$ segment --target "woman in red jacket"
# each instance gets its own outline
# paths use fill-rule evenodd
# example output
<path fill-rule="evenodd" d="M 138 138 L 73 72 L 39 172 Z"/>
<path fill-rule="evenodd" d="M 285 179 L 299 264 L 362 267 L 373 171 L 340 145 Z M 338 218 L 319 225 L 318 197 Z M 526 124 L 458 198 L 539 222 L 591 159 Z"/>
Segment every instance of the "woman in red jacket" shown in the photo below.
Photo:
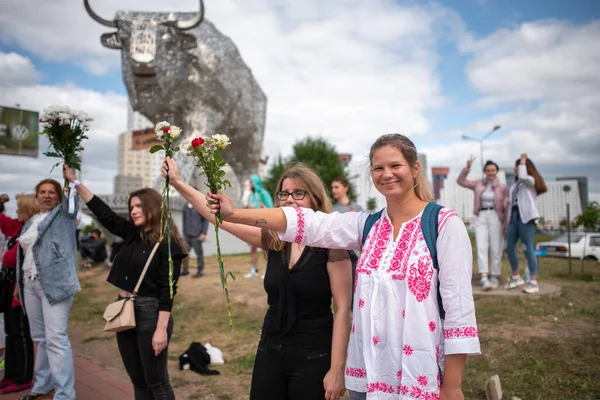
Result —
<path fill-rule="evenodd" d="M 22 194 L 16 196 L 17 204 L 17 216 L 16 220 L 0 213 L 0 230 L 7 238 L 7 249 L 2 258 L 2 278 L 5 289 L 11 290 L 12 296 L 6 296 L 6 301 L 4 317 L 6 336 L 5 370 L 4 377 L 0 382 L 0 394 L 4 394 L 23 391 L 32 387 L 33 371 L 33 345 L 30 333 L 28 319 L 24 314 L 15 288 L 18 240 L 23 224 L 40 211 L 35 195 L 26 195 Z"/>

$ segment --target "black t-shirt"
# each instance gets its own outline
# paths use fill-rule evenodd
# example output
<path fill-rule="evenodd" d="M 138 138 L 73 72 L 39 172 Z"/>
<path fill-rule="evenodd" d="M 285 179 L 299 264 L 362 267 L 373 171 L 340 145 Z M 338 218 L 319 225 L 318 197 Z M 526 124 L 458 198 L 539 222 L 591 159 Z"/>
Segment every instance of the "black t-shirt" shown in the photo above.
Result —
<path fill-rule="evenodd" d="M 332 295 L 329 277 L 327 269 L 327 263 L 351 258 L 347 250 L 332 250 L 310 247 L 306 246 L 294 266 L 289 268 L 291 246 L 287 244 L 284 251 L 279 252 L 268 250 L 267 255 L 267 266 L 264 281 L 264 286 L 268 296 L 268 309 L 264 320 L 263 333 L 280 337 L 287 345 L 307 347 L 327 347 L 331 345 L 333 326 L 332 301 Z"/>
<path fill-rule="evenodd" d="M 95 196 L 87 203 L 88 208 L 95 214 L 99 222 L 113 234 L 122 238 L 123 242 L 115 258 L 110 272 L 107 281 L 122 290 L 133 292 L 147 260 L 154 246 L 151 242 L 143 239 L 138 229 L 131 221 L 119 216 L 99 198 Z M 139 296 L 159 298 L 159 311 L 171 311 L 173 300 L 170 295 L 168 251 L 167 239 L 164 239 L 159 246 L 149 266 L 138 292 Z M 182 258 L 186 256 L 174 238 L 171 239 L 171 250 L 173 262 L 173 297 L 176 293 Z"/>

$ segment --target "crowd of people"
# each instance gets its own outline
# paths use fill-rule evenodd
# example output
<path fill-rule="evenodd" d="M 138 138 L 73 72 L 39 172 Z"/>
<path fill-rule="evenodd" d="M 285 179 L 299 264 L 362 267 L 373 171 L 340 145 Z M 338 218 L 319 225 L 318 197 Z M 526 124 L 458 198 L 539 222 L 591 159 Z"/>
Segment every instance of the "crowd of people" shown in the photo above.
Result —
<path fill-rule="evenodd" d="M 348 389 L 351 400 L 414 398 L 451 400 L 463 398 L 461 384 L 467 355 L 481 354 L 471 286 L 472 250 L 466 227 L 455 211 L 433 203 L 413 142 L 399 133 L 380 136 L 371 147 L 369 158 L 373 184 L 386 200 L 387 206 L 376 213 L 368 213 L 351 200 L 350 183 L 344 178 L 335 179 L 330 188 L 335 204 L 317 173 L 303 163 L 292 164 L 279 179 L 272 199 L 258 176 L 252 176 L 247 207 L 238 210 L 224 193 L 201 193 L 181 179 L 175 161 L 166 157 L 161 172 L 185 200 L 182 231 L 172 224 L 170 247 L 160 231 L 161 195 L 153 189 L 142 188 L 129 194 L 127 217 L 120 216 L 78 180 L 76 171 L 65 163 L 62 173 L 72 189 L 104 228 L 117 238 L 109 256 L 101 231 L 95 228 L 78 246 L 84 268 L 109 259 L 108 282 L 115 287 L 118 299 L 134 297 L 135 328 L 116 333 L 116 344 L 138 400 L 169 400 L 175 398 L 167 367 L 169 343 L 174 331 L 172 312 L 180 276 L 189 275 L 188 254 L 193 249 L 197 259 L 197 278 L 204 276 L 203 243 L 218 211 L 223 217 L 222 228 L 250 245 L 252 258 L 248 277 L 260 276 L 257 249 L 262 248 L 266 264 L 262 276 L 268 303 L 256 352 L 250 391 L 250 400 L 311 399 L 339 400 Z M 71 212 L 61 184 L 49 178 L 36 184 L 34 194 L 17 196 L 17 219 L 0 213 L 0 229 L 6 237 L 0 279 L 5 330 L 5 374 L 0 383 L 0 394 L 30 390 L 22 399 L 75 400 L 74 360 L 66 327 L 75 294 L 81 290 L 77 272 L 77 211 Z M 486 291 L 498 287 L 504 238 L 513 273 L 508 282 L 509 289 L 525 285 L 519 274 L 516 241 L 523 242 L 531 278 L 525 291 L 533 294 L 537 289 L 537 263 L 532 251 L 536 217 L 535 196 L 545 191 L 544 181 L 525 154 L 515 163 L 516 182 L 509 188 L 497 180 L 498 165 L 490 161 L 484 166 L 485 178 L 475 181 L 466 179 L 473 160 L 469 160 L 458 181 L 475 192 L 477 256 L 482 286 Z M 136 293 L 135 286 L 147 265 L 147 271 Z M 488 267 L 488 251 L 491 255 L 491 273 Z"/>

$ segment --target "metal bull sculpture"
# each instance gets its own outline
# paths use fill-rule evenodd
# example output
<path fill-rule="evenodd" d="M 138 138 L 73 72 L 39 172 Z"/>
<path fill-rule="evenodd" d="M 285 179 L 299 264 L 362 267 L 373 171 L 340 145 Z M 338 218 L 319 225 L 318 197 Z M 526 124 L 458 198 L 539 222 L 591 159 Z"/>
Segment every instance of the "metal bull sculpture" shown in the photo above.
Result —
<path fill-rule="evenodd" d="M 231 139 L 232 145 L 223 155 L 241 183 L 258 167 L 264 132 L 266 105 L 266 97 L 241 57 L 234 43 L 203 18 L 204 6 L 201 0 L 199 13 L 187 13 L 117 12 L 113 20 L 106 20 L 97 15 L 91 8 L 88 0 L 84 0 L 84 5 L 91 18 L 103 25 L 117 29 L 116 32 L 103 34 L 100 41 L 105 47 L 121 50 L 123 77 L 133 109 L 140 112 L 155 123 L 165 120 L 181 127 L 185 133 L 179 141 L 183 149 L 195 136 L 209 136 L 216 133 L 225 134 Z M 190 157 L 182 157 L 183 151 L 177 156 L 183 180 L 193 183 L 194 166 Z"/>

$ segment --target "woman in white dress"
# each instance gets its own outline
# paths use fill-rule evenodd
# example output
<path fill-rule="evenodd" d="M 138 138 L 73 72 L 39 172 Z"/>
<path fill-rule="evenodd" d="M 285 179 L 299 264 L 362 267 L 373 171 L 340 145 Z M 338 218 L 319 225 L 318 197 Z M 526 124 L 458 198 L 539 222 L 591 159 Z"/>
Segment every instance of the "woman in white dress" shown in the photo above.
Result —
<path fill-rule="evenodd" d="M 221 193 L 209 195 L 211 212 L 221 211 L 226 221 L 264 227 L 279 232 L 282 240 L 327 248 L 342 248 L 362 251 L 357 267 L 352 325 L 346 367 L 346 386 L 350 391 L 350 399 L 440 399 L 445 400 L 464 399 L 461 386 L 466 354 L 481 354 L 471 287 L 472 265 L 472 249 L 464 224 L 454 211 L 431 204 L 427 184 L 419 163 L 415 146 L 407 137 L 397 134 L 383 135 L 372 145 L 370 153 L 372 180 L 376 187 L 385 197 L 388 206 L 379 214 L 356 212 L 326 214 L 303 208 L 285 207 L 277 209 L 243 210 L 235 209 L 231 200 Z M 428 221 L 433 221 L 433 228 L 428 228 Z M 433 218 L 428 210 L 436 210 Z"/>

